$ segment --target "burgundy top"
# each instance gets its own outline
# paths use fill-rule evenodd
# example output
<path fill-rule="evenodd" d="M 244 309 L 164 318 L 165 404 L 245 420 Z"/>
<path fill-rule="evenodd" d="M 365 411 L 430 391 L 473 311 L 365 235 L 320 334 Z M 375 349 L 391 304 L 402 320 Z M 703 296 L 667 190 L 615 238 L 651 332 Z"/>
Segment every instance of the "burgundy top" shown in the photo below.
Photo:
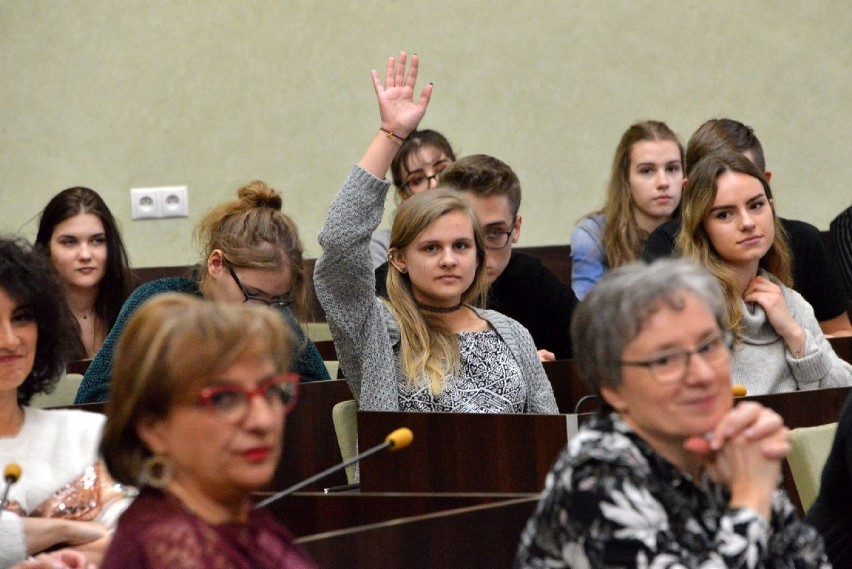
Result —
<path fill-rule="evenodd" d="M 211 525 L 188 511 L 176 497 L 153 488 L 145 488 L 120 518 L 117 529 L 100 569 L 233 569 L 316 569 L 315 565 L 303 549 L 296 545 L 288 531 L 274 521 L 265 510 L 252 510 L 245 524 Z"/>

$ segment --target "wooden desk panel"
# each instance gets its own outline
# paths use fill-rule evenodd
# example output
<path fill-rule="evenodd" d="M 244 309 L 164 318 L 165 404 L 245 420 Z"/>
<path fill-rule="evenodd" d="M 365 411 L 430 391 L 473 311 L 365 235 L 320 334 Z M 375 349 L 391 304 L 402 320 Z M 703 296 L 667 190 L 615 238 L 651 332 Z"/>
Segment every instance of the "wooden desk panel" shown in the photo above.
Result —
<path fill-rule="evenodd" d="M 537 498 L 531 497 L 435 513 L 306 537 L 296 540 L 307 550 L 320 568 L 370 569 L 389 567 L 444 568 L 453 567 L 490 568 L 511 567 L 523 528 L 535 509 Z"/>
<path fill-rule="evenodd" d="M 825 424 L 837 421 L 844 403 L 852 388 L 848 387 L 811 390 L 755 396 L 748 396 L 741 399 L 756 401 L 776 411 L 783 418 L 786 425 L 790 428 L 808 427 Z"/>
<path fill-rule="evenodd" d="M 834 350 L 840 358 L 847 362 L 852 363 L 852 336 L 842 336 L 844 337 L 828 338 L 828 339 Z"/>
<path fill-rule="evenodd" d="M 571 359 L 566 359 L 547 362 L 543 362 L 543 366 L 554 392 L 559 412 L 568 414 L 574 413 L 577 405 L 583 397 L 590 396 L 592 392 L 580 377 L 575 361 Z M 588 403 L 584 403 L 579 411 L 584 412 L 590 412 L 599 409 L 599 404 L 594 401 L 589 401 Z"/>
<path fill-rule="evenodd" d="M 394 412 L 358 412 L 359 447 L 362 451 L 381 443 L 387 434 L 400 427 L 408 427 L 414 432 L 412 446 L 397 452 L 384 452 L 362 461 L 360 468 L 362 492 L 496 492 L 501 493 L 538 492 L 543 488 L 545 477 L 568 440 L 576 431 L 577 415 L 479 414 Z"/>
<path fill-rule="evenodd" d="M 274 475 L 271 488 L 275 490 L 282 490 L 342 461 L 332 419 L 332 408 L 337 402 L 353 398 L 348 385 L 344 380 L 333 380 L 300 384 L 299 401 L 286 419 L 283 453 L 281 461 Z M 320 490 L 329 486 L 346 484 L 346 472 L 342 471 L 309 486 L 305 490 Z"/>

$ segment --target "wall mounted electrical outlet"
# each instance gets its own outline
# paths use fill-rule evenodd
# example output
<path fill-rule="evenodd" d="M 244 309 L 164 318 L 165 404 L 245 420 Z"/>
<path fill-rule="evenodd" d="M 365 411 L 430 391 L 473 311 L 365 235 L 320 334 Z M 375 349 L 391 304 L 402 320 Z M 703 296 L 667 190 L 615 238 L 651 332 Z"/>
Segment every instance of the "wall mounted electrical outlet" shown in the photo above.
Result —
<path fill-rule="evenodd" d="M 188 217 L 188 186 L 169 186 L 171 187 L 147 188 L 139 188 L 131 189 L 131 216 L 133 220 L 142 219 Z"/>

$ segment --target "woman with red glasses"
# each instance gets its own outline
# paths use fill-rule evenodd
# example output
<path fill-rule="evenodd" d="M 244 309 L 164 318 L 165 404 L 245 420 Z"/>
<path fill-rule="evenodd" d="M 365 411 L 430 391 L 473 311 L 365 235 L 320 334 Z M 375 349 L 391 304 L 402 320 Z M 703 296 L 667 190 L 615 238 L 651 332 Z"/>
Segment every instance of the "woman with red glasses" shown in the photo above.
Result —
<path fill-rule="evenodd" d="M 299 379 L 290 372 L 290 350 L 282 349 L 291 339 L 285 323 L 273 311 L 246 304 L 204 302 L 186 295 L 164 294 L 144 305 L 128 323 L 118 344 L 114 378 L 101 448 L 107 466 L 116 479 L 140 486 L 140 496 L 122 516 L 101 568 L 229 567 L 234 568 L 314 568 L 306 553 L 294 544 L 291 536 L 263 510 L 254 509 L 250 494 L 267 486 L 280 459 L 286 415 L 295 403 Z"/>
<path fill-rule="evenodd" d="M 293 344 L 293 369 L 303 381 L 323 380 L 331 378 L 318 351 L 299 326 L 298 317 L 306 312 L 307 278 L 302 245 L 295 222 L 283 212 L 281 196 L 263 182 L 255 181 L 239 189 L 237 199 L 221 204 L 209 212 L 195 230 L 195 236 L 205 257 L 191 278 L 171 277 L 156 280 L 138 287 L 127 300 L 103 346 L 87 370 L 75 402 L 82 403 L 106 400 L 112 375 L 111 367 L 118 339 L 132 314 L 153 297 L 169 292 L 184 293 L 222 302 L 258 304 L 276 309 L 286 321 L 296 340 Z"/>

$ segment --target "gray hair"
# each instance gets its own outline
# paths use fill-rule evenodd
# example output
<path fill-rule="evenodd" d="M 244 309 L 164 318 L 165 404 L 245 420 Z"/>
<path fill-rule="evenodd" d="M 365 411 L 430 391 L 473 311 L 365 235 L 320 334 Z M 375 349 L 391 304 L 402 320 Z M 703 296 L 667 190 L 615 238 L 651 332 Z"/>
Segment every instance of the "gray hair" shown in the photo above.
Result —
<path fill-rule="evenodd" d="M 704 303 L 715 317 L 718 327 L 723 330 L 726 311 L 721 289 L 716 278 L 704 268 L 684 259 L 661 259 L 649 265 L 640 262 L 624 265 L 608 272 L 577 307 L 572 320 L 571 331 L 576 361 L 581 377 L 596 394 L 602 386 L 617 388 L 622 380 L 620 361 L 625 348 L 639 333 L 647 319 L 664 305 L 679 311 L 684 307 L 683 293 L 691 293 Z"/>

